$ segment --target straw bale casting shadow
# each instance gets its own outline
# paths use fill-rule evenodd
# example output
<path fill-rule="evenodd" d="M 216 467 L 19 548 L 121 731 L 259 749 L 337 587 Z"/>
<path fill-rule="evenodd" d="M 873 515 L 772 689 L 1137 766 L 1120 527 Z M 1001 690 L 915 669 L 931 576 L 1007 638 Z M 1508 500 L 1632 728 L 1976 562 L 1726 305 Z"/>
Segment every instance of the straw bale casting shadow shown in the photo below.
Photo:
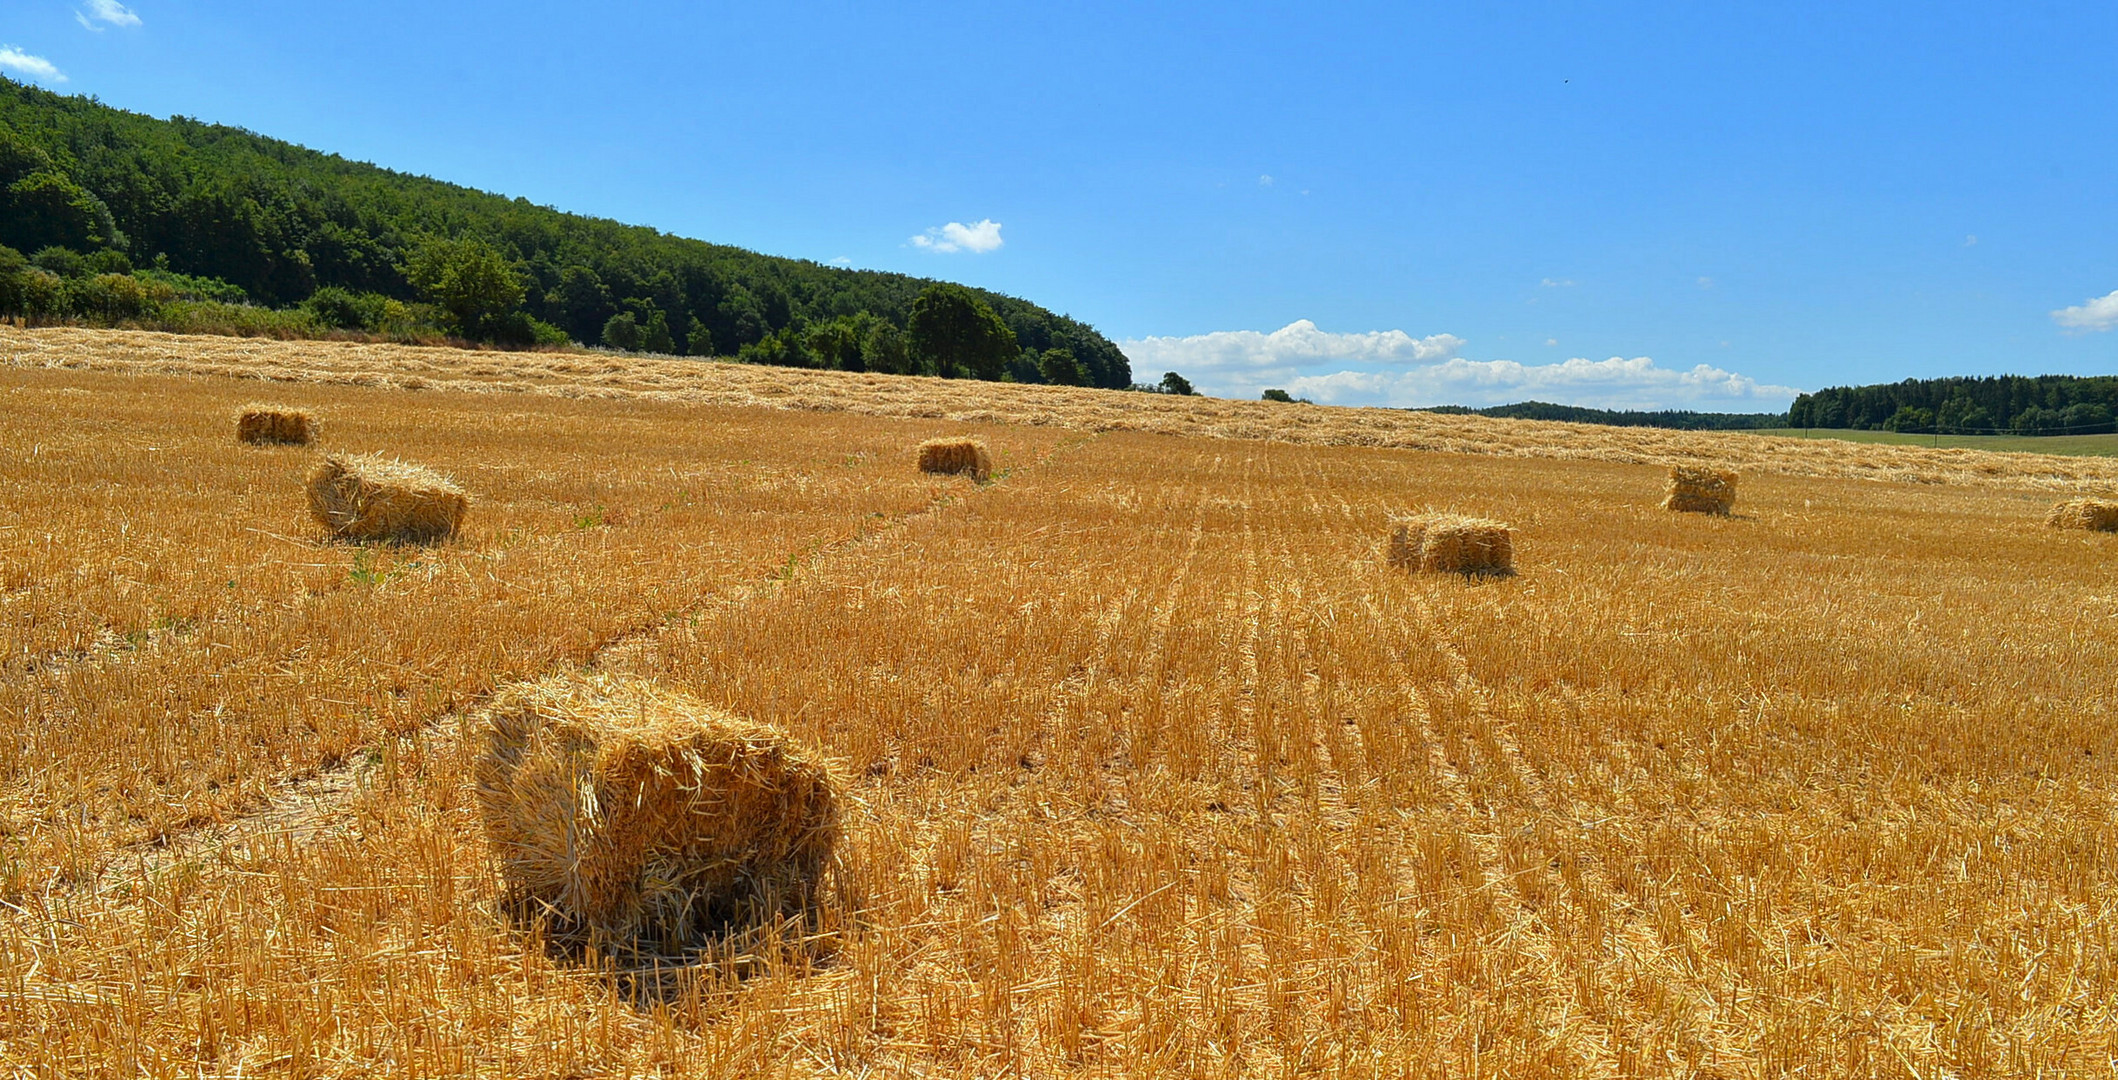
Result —
<path fill-rule="evenodd" d="M 1437 513 L 1405 517 L 1394 522 L 1388 545 L 1387 560 L 1393 567 L 1425 573 L 1453 573 L 1471 577 L 1513 577 L 1513 528 L 1502 522 L 1453 514 Z"/>
<path fill-rule="evenodd" d="M 446 539 L 457 532 L 468 509 L 468 497 L 451 479 L 431 469 L 378 455 L 327 455 L 305 480 L 310 515 L 340 540 L 430 543 Z"/>
<path fill-rule="evenodd" d="M 739 975 L 760 948 L 802 943 L 818 912 L 817 895 L 840 833 L 841 783 L 826 761 L 769 726 L 718 714 L 699 701 L 648 682 L 593 674 L 566 674 L 505 688 L 480 715 L 484 745 L 474 773 L 483 826 L 507 889 L 506 911 L 521 924 L 539 928 L 561 953 L 608 958 L 643 991 L 666 992 L 665 973 L 702 962 Z"/>

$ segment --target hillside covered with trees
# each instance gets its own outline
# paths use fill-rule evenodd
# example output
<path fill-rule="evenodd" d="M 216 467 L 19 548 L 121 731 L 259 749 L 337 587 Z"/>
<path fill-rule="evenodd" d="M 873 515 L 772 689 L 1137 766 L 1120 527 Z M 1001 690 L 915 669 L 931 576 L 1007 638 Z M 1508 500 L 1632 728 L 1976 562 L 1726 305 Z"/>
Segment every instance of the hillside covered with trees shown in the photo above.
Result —
<path fill-rule="evenodd" d="M 2045 435 L 2112 432 L 2118 411 L 2118 376 L 2008 376 L 1908 379 L 1898 383 L 1824 389 L 1798 397 L 1789 410 L 1789 426 L 1948 433 Z"/>
<path fill-rule="evenodd" d="M 574 342 L 681 355 L 726 356 L 784 365 L 968 376 L 1124 388 L 1132 383 L 1128 361 L 1112 342 L 1086 324 L 1018 298 L 894 273 L 843 269 L 687 239 L 359 163 L 236 129 L 183 118 L 160 120 L 0 78 L 0 313 L 28 319 L 281 336 L 353 333 L 417 340 L 446 336 L 513 346 Z"/>

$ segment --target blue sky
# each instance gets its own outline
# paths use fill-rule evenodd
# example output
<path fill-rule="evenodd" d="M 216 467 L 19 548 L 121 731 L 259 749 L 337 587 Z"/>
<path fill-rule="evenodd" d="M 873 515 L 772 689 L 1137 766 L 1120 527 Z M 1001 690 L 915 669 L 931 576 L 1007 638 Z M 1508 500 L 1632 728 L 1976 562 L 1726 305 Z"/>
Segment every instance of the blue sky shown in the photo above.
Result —
<path fill-rule="evenodd" d="M 311 5 L 91 0 L 0 0 L 0 69 L 132 110 L 230 123 L 358 159 L 759 251 L 950 278 L 1027 297 L 1090 321 L 1125 346 L 1142 378 L 1176 367 L 1210 392 L 1244 396 L 1278 385 L 1324 402 L 1411 404 L 1539 399 L 1613 406 L 1777 410 L 1799 388 L 1960 373 L 2109 373 L 2118 359 L 2118 145 L 2108 116 L 2118 92 L 2118 6 L 2110 3 L 1540 3 L 1383 5 L 502 3 Z"/>

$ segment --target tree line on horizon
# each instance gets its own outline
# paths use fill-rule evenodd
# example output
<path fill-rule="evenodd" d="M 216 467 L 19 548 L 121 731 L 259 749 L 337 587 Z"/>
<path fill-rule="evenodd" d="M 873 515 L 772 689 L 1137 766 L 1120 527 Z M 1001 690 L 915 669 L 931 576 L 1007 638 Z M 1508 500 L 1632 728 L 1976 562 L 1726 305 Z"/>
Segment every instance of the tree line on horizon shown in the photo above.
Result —
<path fill-rule="evenodd" d="M 1683 410 L 1616 410 L 1534 401 L 1480 408 L 1461 406 L 1437 406 L 1416 410 L 1457 415 L 1477 415 L 1485 417 L 1695 430 L 1752 430 L 1787 426 L 1787 413 L 1720 413 Z"/>
<path fill-rule="evenodd" d="M 2118 376 L 2003 376 L 1909 379 L 1890 384 L 1830 388 L 1799 396 L 1788 411 L 1790 427 L 1883 430 L 1913 433 L 2046 435 L 2108 433 L 2118 428 Z"/>
<path fill-rule="evenodd" d="M 1087 324 L 1020 298 L 904 274 L 845 269 L 664 234 L 356 162 L 237 129 L 179 117 L 161 120 L 0 78 L 0 314 L 28 319 L 285 337 L 356 335 L 422 341 L 450 338 L 513 347 L 571 344 L 807 367 L 1122 388 L 1133 386 L 1129 362 L 1115 344 Z"/>

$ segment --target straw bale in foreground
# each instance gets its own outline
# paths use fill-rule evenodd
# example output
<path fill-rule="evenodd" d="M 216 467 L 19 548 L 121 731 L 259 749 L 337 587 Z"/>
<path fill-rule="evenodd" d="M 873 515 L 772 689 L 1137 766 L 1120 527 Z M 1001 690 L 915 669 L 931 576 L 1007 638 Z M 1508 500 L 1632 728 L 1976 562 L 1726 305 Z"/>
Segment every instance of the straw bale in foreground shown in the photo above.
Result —
<path fill-rule="evenodd" d="M 1512 574 L 1512 528 L 1499 521 L 1449 514 L 1423 514 L 1395 521 L 1389 544 L 1388 560 L 1392 565 L 1423 572 L 1451 572 L 1471 574 Z"/>
<path fill-rule="evenodd" d="M 1699 466 L 1680 465 L 1671 467 L 1669 493 L 1661 506 L 1672 511 L 1717 514 L 1729 514 L 1735 501 L 1737 477 L 1736 473 Z"/>
<path fill-rule="evenodd" d="M 305 481 L 311 515 L 340 539 L 424 542 L 446 538 L 458 530 L 467 508 L 467 496 L 453 481 L 434 470 L 377 455 L 344 456 L 334 454 L 321 460 Z"/>
<path fill-rule="evenodd" d="M 485 744 L 474 775 L 485 832 L 519 907 L 559 936 L 608 946 L 667 951 L 689 948 L 735 923 L 808 905 L 840 832 L 839 782 L 825 762 L 769 726 L 719 715 L 698 701 L 647 682 L 604 675 L 563 674 L 505 688 L 483 712 Z"/>
<path fill-rule="evenodd" d="M 2110 500 L 2082 497 L 2055 505 L 2045 521 L 2051 527 L 2096 531 L 2118 532 L 2118 500 Z"/>
<path fill-rule="evenodd" d="M 982 482 L 990 476 L 992 464 L 989 450 L 982 441 L 968 438 L 929 439 L 919 446 L 919 468 L 924 472 L 950 474 L 967 474 Z"/>
<path fill-rule="evenodd" d="M 304 410 L 284 406 L 252 402 L 240 409 L 236 421 L 238 441 L 251 444 L 307 445 L 320 435 L 320 423 L 312 414 Z"/>

